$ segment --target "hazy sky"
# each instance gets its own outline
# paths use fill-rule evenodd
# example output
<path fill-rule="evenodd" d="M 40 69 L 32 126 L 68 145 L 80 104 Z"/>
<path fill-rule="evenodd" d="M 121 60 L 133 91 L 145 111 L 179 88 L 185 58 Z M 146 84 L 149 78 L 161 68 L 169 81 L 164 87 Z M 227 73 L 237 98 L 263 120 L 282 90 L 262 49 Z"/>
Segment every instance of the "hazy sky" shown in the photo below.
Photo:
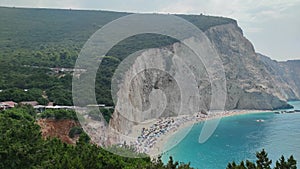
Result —
<path fill-rule="evenodd" d="M 208 15 L 213 15 L 230 17 L 238 20 L 238 23 L 242 28 L 246 37 L 254 44 L 256 51 L 269 56 L 274 59 L 279 60 L 300 59 L 300 0 L 216 0 L 0 0 L 0 6 L 31 7 L 61 8 L 84 9 L 95 9 L 119 11 L 136 12 L 176 13 L 197 14 L 202 13 Z"/>

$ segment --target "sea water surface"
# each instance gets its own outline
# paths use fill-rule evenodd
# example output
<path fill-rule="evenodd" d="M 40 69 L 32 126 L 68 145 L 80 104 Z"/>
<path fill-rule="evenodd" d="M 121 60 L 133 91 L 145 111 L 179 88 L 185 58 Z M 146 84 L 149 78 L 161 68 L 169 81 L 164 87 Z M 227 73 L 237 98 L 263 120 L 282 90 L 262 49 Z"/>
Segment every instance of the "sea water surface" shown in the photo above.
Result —
<path fill-rule="evenodd" d="M 203 122 L 194 125 L 193 127 L 182 141 L 162 156 L 163 161 L 166 163 L 171 155 L 174 159 L 174 160 L 187 163 L 190 162 L 192 167 L 203 169 L 222 169 L 226 168 L 227 164 L 232 161 L 239 162 L 247 159 L 253 161 L 257 160 L 256 159 L 255 155 L 257 151 L 261 151 L 263 148 L 268 152 L 269 158 L 273 160 L 273 164 L 284 154 L 286 158 L 293 154 L 298 163 L 296 167 L 300 168 L 300 113 L 289 113 L 283 114 L 264 113 L 240 115 L 222 118 L 221 122 L 216 130 L 209 140 L 202 144 L 198 143 L 198 139 L 203 125 Z M 300 108 L 300 101 L 297 101 L 288 103 L 292 104 L 298 111 Z M 178 132 L 178 133 L 171 137 L 172 139 L 183 133 Z M 257 120 L 264 120 L 260 122 Z"/>

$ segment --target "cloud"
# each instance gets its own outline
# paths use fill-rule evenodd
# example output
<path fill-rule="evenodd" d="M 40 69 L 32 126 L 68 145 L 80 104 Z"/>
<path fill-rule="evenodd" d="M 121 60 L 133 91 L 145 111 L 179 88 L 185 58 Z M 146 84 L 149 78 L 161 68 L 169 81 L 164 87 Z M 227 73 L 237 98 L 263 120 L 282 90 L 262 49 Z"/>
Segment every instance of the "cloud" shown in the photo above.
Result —
<path fill-rule="evenodd" d="M 263 29 L 259 27 L 250 27 L 242 29 L 246 32 L 251 33 L 257 33 L 262 31 Z"/>
<path fill-rule="evenodd" d="M 76 8 L 81 6 L 82 4 L 79 2 L 82 0 L 65 0 L 61 1 L 55 0 L 37 0 L 33 1 L 23 0 L 1 0 L 0 5 L 0 6 L 19 7 L 25 7 L 44 8 Z"/>
<path fill-rule="evenodd" d="M 265 1 L 257 0 L 234 0 L 230 1 L 208 0 L 210 1 L 204 0 L 184 0 L 173 3 L 171 3 L 160 10 L 160 12 L 167 13 L 184 13 L 197 14 L 202 13 L 212 15 L 218 15 L 230 17 L 238 19 L 242 22 L 247 21 L 247 22 L 251 21 L 262 22 L 266 20 L 275 18 L 284 17 L 285 13 L 289 8 L 294 6 L 300 4 L 300 0 L 263 0 Z"/>

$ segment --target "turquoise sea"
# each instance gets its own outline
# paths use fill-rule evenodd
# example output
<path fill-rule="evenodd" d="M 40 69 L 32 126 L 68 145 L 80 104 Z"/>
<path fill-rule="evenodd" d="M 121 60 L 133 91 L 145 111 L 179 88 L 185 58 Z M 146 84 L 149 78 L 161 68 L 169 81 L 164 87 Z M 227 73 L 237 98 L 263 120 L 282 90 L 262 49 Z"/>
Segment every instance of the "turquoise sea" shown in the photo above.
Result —
<path fill-rule="evenodd" d="M 263 148 L 269 153 L 269 158 L 273 160 L 273 164 L 279 159 L 282 154 L 288 157 L 293 154 L 298 163 L 298 168 L 300 168 L 300 113 L 281 114 L 269 113 L 261 113 L 257 114 L 250 114 L 227 117 L 223 118 L 213 135 L 209 140 L 202 144 L 198 143 L 198 139 L 203 125 L 203 123 L 199 123 L 195 125 L 181 142 L 162 156 L 163 161 L 166 163 L 171 155 L 174 159 L 174 160 L 187 163 L 190 162 L 192 167 L 195 167 L 201 169 L 223 169 L 227 167 L 228 162 L 236 161 L 237 162 L 248 159 L 254 161 L 256 160 L 255 153 L 263 149 Z M 296 109 L 300 109 L 300 101 L 296 101 L 294 102 L 290 102 Z M 260 118 L 264 122 L 257 122 Z M 176 134 L 172 138 L 178 137 Z"/>

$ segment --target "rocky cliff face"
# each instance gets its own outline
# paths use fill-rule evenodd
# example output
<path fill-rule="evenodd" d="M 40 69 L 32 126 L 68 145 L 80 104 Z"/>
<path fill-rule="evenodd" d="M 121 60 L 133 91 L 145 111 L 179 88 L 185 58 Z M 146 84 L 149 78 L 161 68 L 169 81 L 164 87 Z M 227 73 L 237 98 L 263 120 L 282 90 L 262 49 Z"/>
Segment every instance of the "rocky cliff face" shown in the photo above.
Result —
<path fill-rule="evenodd" d="M 286 80 L 274 75 L 282 71 L 280 70 L 276 71 L 276 65 L 272 67 L 269 63 L 264 61 L 261 56 L 256 53 L 252 44 L 244 37 L 240 28 L 236 25 L 232 24 L 223 25 L 210 28 L 205 32 L 206 34 L 215 46 L 220 55 L 224 65 L 226 73 L 228 97 L 226 107 L 228 109 L 274 109 L 288 107 L 286 102 L 289 98 L 297 95 L 297 92 L 292 90 L 293 87 L 290 86 Z"/>
<path fill-rule="evenodd" d="M 112 120 L 110 122 L 110 126 L 119 131 L 125 128 L 132 128 L 129 127 L 136 123 L 142 123 L 148 120 L 160 117 L 165 117 L 176 116 L 184 114 L 191 114 L 203 110 L 207 110 L 210 102 L 210 83 L 206 72 L 202 63 L 198 61 L 198 65 L 197 69 L 199 73 L 196 80 L 190 69 L 193 61 L 194 54 L 185 46 L 177 43 L 167 47 L 149 49 L 136 54 L 135 57 L 129 57 L 129 59 L 121 63 L 119 67 L 131 65 L 125 69 L 125 73 L 121 71 L 123 78 L 119 84 L 116 94 L 118 98 Z M 187 54 L 186 58 L 190 58 L 183 61 L 181 52 Z M 196 98 L 194 97 L 195 92 L 199 93 L 201 97 Z M 124 132 L 131 132 L 128 130 L 124 130 Z M 194 80 L 195 83 L 190 83 Z M 123 133 L 127 135 L 129 133 Z"/>
<path fill-rule="evenodd" d="M 299 100 L 300 96 L 300 60 L 288 60 L 290 61 L 283 62 L 279 62 L 279 65 L 283 68 L 283 72 L 282 74 L 284 78 L 285 76 L 287 80 L 286 81 L 292 88 L 295 93 L 295 94 L 294 98 L 293 95 L 289 95 L 292 96 L 287 99 L 292 100 Z"/>
<path fill-rule="evenodd" d="M 285 100 L 298 100 L 300 95 L 299 85 L 300 85 L 299 81 L 300 77 L 299 74 L 300 68 L 299 70 L 300 62 L 296 61 L 278 62 L 274 60 L 273 60 L 268 57 L 261 54 L 257 54 L 262 62 L 263 62 L 266 68 L 266 69 L 273 79 L 275 86 L 280 89 L 281 94 L 282 93 L 284 101 Z"/>
<path fill-rule="evenodd" d="M 299 99 L 300 94 L 299 89 L 300 83 L 299 68 L 295 64 L 300 65 L 300 61 L 296 62 L 291 61 L 283 63 L 279 63 L 259 54 L 256 53 L 253 46 L 250 41 L 245 38 L 241 29 L 235 24 L 227 24 L 209 28 L 205 33 L 222 60 L 225 71 L 227 92 L 226 109 L 269 109 L 288 108 L 287 100 Z M 178 63 L 176 56 L 185 49 L 184 45 L 176 43 L 171 46 L 146 50 L 140 53 L 130 67 L 124 74 L 124 85 L 119 87 L 117 96 L 123 98 L 128 98 L 123 100 L 118 100 L 116 106 L 116 110 L 110 123 L 113 128 L 122 131 L 122 128 L 128 128 L 136 122 L 142 122 L 154 118 L 158 116 L 157 112 L 163 109 L 162 115 L 170 116 L 181 114 L 175 110 L 178 110 L 178 104 L 184 96 L 180 96 L 182 91 L 187 91 L 177 86 L 182 86 L 176 79 L 186 80 L 190 79 L 183 74 L 178 73 L 188 71 L 188 69 L 196 69 L 188 64 L 186 68 Z M 210 105 L 211 86 L 210 81 L 213 77 L 209 78 L 205 68 L 200 61 L 197 65 L 197 72 L 201 72 L 196 79 L 196 87 L 200 97 L 196 99 L 188 98 L 185 104 L 192 105 L 189 110 L 185 110 L 185 114 L 208 109 Z M 160 90 L 168 95 L 154 95 L 158 97 L 151 98 L 151 93 L 156 90 Z M 138 71 L 142 69 L 156 68 L 156 71 Z M 146 115 L 137 113 L 150 109 Z M 186 56 L 186 60 L 193 56 L 193 52 Z M 164 73 L 157 70 L 168 70 L 169 74 Z M 141 72 L 137 76 L 133 77 L 131 76 L 137 72 Z M 126 110 L 124 115 L 117 110 Z M 151 109 L 152 103 L 156 105 L 155 109 Z M 195 87 L 187 85 L 183 88 Z M 130 91 L 130 95 L 125 91 Z M 126 104 L 130 103 L 133 107 Z M 177 72 L 171 70 L 180 70 Z"/>

